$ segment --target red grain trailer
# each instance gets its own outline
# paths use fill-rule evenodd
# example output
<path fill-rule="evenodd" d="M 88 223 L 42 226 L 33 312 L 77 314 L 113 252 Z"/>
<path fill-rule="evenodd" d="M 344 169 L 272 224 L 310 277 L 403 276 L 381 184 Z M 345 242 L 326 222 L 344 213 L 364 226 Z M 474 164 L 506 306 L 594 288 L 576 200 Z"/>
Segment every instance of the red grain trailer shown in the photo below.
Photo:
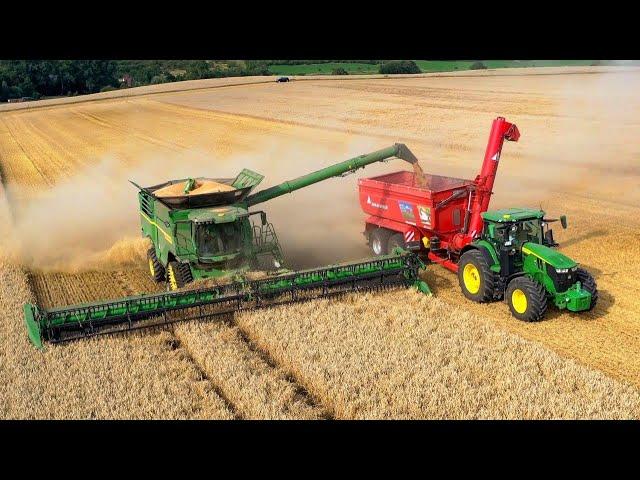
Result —
<path fill-rule="evenodd" d="M 374 254 L 382 256 L 397 246 L 427 254 L 430 260 L 440 264 L 457 273 L 457 262 L 462 249 L 481 233 L 482 223 L 481 213 L 487 210 L 504 140 L 518 141 L 520 134 L 515 124 L 508 123 L 502 116 L 494 120 L 481 170 L 475 181 L 443 176 L 424 174 L 424 181 L 418 185 L 415 172 L 401 171 L 359 180 L 359 198 L 362 209 L 368 215 L 364 233 Z"/>

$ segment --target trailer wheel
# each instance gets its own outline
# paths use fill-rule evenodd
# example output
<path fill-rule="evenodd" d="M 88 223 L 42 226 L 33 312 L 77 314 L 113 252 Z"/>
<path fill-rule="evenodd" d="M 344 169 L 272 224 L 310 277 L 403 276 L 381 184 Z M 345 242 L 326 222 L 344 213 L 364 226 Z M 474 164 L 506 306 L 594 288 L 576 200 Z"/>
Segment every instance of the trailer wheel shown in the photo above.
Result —
<path fill-rule="evenodd" d="M 488 302 L 494 300 L 495 280 L 495 276 L 483 255 L 477 250 L 469 250 L 462 255 L 458 264 L 458 278 L 460 286 L 464 295 L 469 299 L 476 302 Z"/>
<path fill-rule="evenodd" d="M 506 300 L 513 316 L 520 320 L 528 322 L 540 321 L 544 315 L 547 309 L 547 298 L 545 289 L 540 283 L 536 282 L 528 277 L 523 276 L 514 278 L 509 284 L 506 293 Z"/>
<path fill-rule="evenodd" d="M 169 262 L 167 272 L 167 278 L 170 290 L 176 290 L 184 286 L 189 283 L 193 280 L 192 274 L 188 264 L 185 264 L 174 261 Z"/>
<path fill-rule="evenodd" d="M 147 253 L 149 270 L 151 275 L 155 282 L 161 282 L 165 280 L 166 272 L 164 267 L 161 263 L 157 257 L 154 247 L 151 247 Z"/>
<path fill-rule="evenodd" d="M 372 251 L 374 255 L 379 256 L 388 254 L 388 244 L 389 238 L 393 232 L 384 228 L 376 228 L 371 231 L 369 238 L 369 244 Z"/>
<path fill-rule="evenodd" d="M 387 249 L 388 253 L 392 253 L 393 252 L 395 248 L 399 247 L 403 249 L 405 248 L 404 236 L 400 233 L 394 233 L 389 239 L 387 245 Z"/>
<path fill-rule="evenodd" d="M 598 294 L 597 285 L 593 276 L 589 272 L 582 268 L 578 268 L 576 272 L 577 278 L 581 283 L 582 287 L 590 293 L 592 297 L 590 306 L 588 311 L 592 310 L 596 306 L 598 299 Z"/>

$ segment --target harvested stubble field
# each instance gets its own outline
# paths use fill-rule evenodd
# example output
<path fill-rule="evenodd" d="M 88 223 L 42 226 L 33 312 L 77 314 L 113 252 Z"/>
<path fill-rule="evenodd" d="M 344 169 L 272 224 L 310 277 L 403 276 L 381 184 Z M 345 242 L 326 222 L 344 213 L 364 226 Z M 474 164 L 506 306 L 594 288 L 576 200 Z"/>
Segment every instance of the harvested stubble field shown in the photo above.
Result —
<path fill-rule="evenodd" d="M 11 418 L 637 418 L 640 413 L 640 303 L 633 293 L 640 285 L 631 260 L 640 254 L 638 134 L 640 129 L 640 73 L 627 69 L 614 74 L 581 67 L 573 71 L 522 70 L 504 75 L 469 75 L 391 79 L 342 79 L 216 87 L 212 80 L 184 91 L 143 91 L 145 96 L 121 98 L 0 112 L 0 234 L 2 331 L 0 353 L 0 417 Z M 95 339 L 36 351 L 29 344 L 22 324 L 21 304 L 33 298 L 46 307 L 157 290 L 144 271 L 144 242 L 138 240 L 135 191 L 126 180 L 148 185 L 186 176 L 232 177 L 244 166 L 266 174 L 265 186 L 402 140 L 418 155 L 426 172 L 473 178 L 479 168 L 491 119 L 499 114 L 518 124 L 523 136 L 518 144 L 505 145 L 492 206 L 540 205 L 553 215 L 568 213 L 570 229 L 555 232 L 563 250 L 594 272 L 602 292 L 598 307 L 587 316 L 552 312 L 543 323 L 529 325 L 512 319 L 505 304 L 475 305 L 462 298 L 454 275 L 432 266 L 425 275 L 437 297 L 398 291 L 308 303 L 237 315 L 217 322 L 179 324 L 166 330 Z M 265 204 L 292 264 L 302 267 L 367 256 L 356 192 L 356 177 L 407 168 L 401 162 L 373 166 L 356 176 L 330 181 Z"/>

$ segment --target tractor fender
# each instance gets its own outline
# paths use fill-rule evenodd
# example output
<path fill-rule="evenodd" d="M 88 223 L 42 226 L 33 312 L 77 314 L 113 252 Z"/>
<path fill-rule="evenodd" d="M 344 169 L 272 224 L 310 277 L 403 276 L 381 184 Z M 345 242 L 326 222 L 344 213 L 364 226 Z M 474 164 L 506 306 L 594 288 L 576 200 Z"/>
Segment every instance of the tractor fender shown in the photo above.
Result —
<path fill-rule="evenodd" d="M 489 266 L 499 265 L 499 261 L 496 253 L 490 243 L 484 240 L 479 240 L 470 244 L 469 244 L 462 249 L 460 253 L 461 256 L 466 252 L 470 250 L 476 250 L 480 251 L 485 258 Z"/>

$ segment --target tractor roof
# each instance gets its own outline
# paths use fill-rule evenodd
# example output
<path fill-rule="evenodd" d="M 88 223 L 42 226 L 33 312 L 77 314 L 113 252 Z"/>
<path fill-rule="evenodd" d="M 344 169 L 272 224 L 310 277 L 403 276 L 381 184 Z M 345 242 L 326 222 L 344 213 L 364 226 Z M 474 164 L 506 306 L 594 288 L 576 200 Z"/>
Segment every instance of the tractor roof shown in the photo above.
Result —
<path fill-rule="evenodd" d="M 506 208 L 508 209 L 493 210 L 482 213 L 482 218 L 487 221 L 502 223 L 542 218 L 544 215 L 544 211 L 522 208 Z"/>

